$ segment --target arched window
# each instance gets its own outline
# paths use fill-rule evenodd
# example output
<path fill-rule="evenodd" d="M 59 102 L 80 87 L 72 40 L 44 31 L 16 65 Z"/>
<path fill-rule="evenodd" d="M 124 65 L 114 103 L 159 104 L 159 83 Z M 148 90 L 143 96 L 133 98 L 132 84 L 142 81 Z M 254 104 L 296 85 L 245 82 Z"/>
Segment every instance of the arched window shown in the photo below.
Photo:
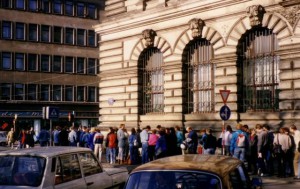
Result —
<path fill-rule="evenodd" d="M 186 100 L 185 98 L 187 108 L 185 112 L 190 113 L 199 113 L 214 112 L 215 99 L 215 95 L 214 90 L 215 90 L 214 77 L 214 73 L 215 67 L 211 60 L 213 57 L 213 50 L 210 42 L 204 39 L 198 39 L 190 42 L 185 49 L 185 56 L 186 76 L 188 84 L 187 93 Z"/>
<path fill-rule="evenodd" d="M 164 110 L 164 80 L 163 59 L 163 55 L 158 48 L 146 48 L 142 53 L 139 60 L 139 65 L 142 67 L 140 77 L 142 77 L 142 114 L 153 113 L 162 113 Z"/>
<path fill-rule="evenodd" d="M 253 30 L 248 32 L 241 38 L 240 43 L 241 50 L 239 54 L 239 57 L 242 62 L 242 96 L 241 107 L 243 111 L 275 111 L 279 109 L 279 91 L 278 87 L 279 83 L 279 64 L 280 58 L 275 53 L 278 48 L 278 44 L 276 36 L 271 30 L 264 28 Z"/>

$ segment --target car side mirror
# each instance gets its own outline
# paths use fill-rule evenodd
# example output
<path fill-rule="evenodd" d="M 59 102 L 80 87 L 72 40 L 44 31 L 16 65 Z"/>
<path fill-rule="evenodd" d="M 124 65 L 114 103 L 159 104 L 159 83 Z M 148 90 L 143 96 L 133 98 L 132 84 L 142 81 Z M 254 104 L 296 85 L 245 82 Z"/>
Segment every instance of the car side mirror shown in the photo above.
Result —
<path fill-rule="evenodd" d="M 262 184 L 262 179 L 258 177 L 254 177 L 254 179 L 253 177 L 251 181 L 252 183 L 252 188 L 255 189 L 262 189 L 263 187 L 262 188 L 263 182 Z"/>

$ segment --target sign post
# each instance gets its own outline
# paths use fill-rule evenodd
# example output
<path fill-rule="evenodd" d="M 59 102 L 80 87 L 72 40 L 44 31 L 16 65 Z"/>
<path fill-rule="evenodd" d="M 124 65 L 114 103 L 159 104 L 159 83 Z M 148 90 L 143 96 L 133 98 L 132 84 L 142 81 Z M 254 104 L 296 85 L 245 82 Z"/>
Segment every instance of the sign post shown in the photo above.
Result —
<path fill-rule="evenodd" d="M 219 91 L 223 101 L 224 105 L 221 107 L 220 112 L 220 116 L 222 120 L 222 154 L 225 155 L 225 144 L 223 139 L 225 138 L 225 121 L 229 119 L 231 114 L 231 110 L 230 109 L 226 104 L 228 98 L 230 93 L 230 90 L 221 90 Z"/>
<path fill-rule="evenodd" d="M 50 147 L 52 144 L 52 136 L 51 138 L 52 132 L 52 120 L 54 119 L 58 119 L 59 117 L 59 108 L 55 107 L 47 106 L 48 107 L 44 107 L 42 108 L 43 112 L 43 118 L 45 119 L 49 119 L 50 121 L 50 132 L 49 130 L 50 134 L 49 132 L 50 136 Z"/>

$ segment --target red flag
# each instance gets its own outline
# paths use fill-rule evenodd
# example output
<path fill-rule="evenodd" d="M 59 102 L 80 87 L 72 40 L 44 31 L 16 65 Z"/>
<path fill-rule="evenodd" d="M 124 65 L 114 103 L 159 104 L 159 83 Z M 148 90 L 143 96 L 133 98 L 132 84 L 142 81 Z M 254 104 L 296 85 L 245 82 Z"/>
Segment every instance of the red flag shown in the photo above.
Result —
<path fill-rule="evenodd" d="M 3 123 L 3 126 L 2 124 L 1 128 L 3 131 L 7 126 L 8 128 L 8 123 Z"/>

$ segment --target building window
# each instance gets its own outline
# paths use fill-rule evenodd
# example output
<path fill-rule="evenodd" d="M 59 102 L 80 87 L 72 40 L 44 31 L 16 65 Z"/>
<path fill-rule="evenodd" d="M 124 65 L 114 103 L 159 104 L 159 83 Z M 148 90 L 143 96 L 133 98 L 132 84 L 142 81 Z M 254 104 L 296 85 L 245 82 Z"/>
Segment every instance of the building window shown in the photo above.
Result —
<path fill-rule="evenodd" d="M 85 31 L 87 30 L 81 29 L 77 29 L 77 45 L 82 46 L 86 45 L 85 44 Z"/>
<path fill-rule="evenodd" d="M 49 97 L 50 92 L 49 94 L 50 90 L 50 86 L 48 85 L 41 85 L 40 100 L 43 101 L 49 101 L 49 100 L 50 95 Z"/>
<path fill-rule="evenodd" d="M 84 101 L 85 101 L 85 87 L 83 86 L 78 86 L 77 89 L 77 99 L 76 97 L 77 101 L 81 102 Z"/>
<path fill-rule="evenodd" d="M 2 83 L 0 86 L 1 86 L 0 90 L 0 94 L 1 96 L 0 95 L 1 100 L 11 100 L 12 89 L 12 85 L 8 83 Z"/>
<path fill-rule="evenodd" d="M 77 73 L 82 74 L 86 73 L 85 72 L 85 58 L 79 57 L 77 59 Z"/>
<path fill-rule="evenodd" d="M 50 26 L 46 25 L 42 25 L 41 28 L 41 42 L 50 42 Z"/>
<path fill-rule="evenodd" d="M 65 15 L 72 16 L 74 16 L 74 5 L 73 1 L 66 1 L 65 4 Z"/>
<path fill-rule="evenodd" d="M 73 46 L 74 42 L 74 29 L 72 28 L 66 28 L 65 43 L 68 44 L 72 44 Z"/>
<path fill-rule="evenodd" d="M 53 3 L 53 13 L 58 14 L 62 14 L 62 1 L 60 0 L 54 0 Z"/>
<path fill-rule="evenodd" d="M 0 1 L 2 2 L 2 8 L 12 8 L 12 1 L 10 0 L 4 0 Z"/>
<path fill-rule="evenodd" d="M 24 100 L 24 96 L 25 98 L 24 93 L 24 85 L 22 84 L 15 84 L 15 92 L 14 99 L 17 100 Z"/>
<path fill-rule="evenodd" d="M 12 54 L 9 52 L 2 52 L 2 62 L 1 69 L 4 70 L 11 70 L 12 68 Z"/>
<path fill-rule="evenodd" d="M 50 56 L 48 55 L 41 55 L 41 71 L 44 72 L 50 72 Z"/>
<path fill-rule="evenodd" d="M 38 25 L 36 24 L 29 24 L 28 28 L 29 32 L 28 40 L 31 41 L 38 41 Z"/>
<path fill-rule="evenodd" d="M 50 1 L 48 0 L 41 0 L 41 8 L 44 13 L 50 13 Z"/>
<path fill-rule="evenodd" d="M 28 85 L 27 98 L 29 100 L 37 100 L 37 85 L 35 84 L 30 84 Z"/>
<path fill-rule="evenodd" d="M 214 99 L 215 94 L 214 74 L 215 67 L 211 60 L 213 56 L 212 46 L 211 46 L 210 42 L 204 39 L 198 39 L 200 40 L 191 41 L 186 51 L 187 57 L 185 65 L 187 66 L 187 74 L 186 72 L 187 77 L 188 87 L 187 89 L 186 110 L 188 113 L 196 112 L 203 113 L 210 112 L 214 112 L 215 104 L 215 97 Z"/>
<path fill-rule="evenodd" d="M 3 21 L 2 24 L 2 38 L 5 39 L 12 39 L 12 23 L 9 21 Z"/>
<path fill-rule="evenodd" d="M 53 101 L 62 101 L 62 86 L 60 85 L 53 85 Z"/>
<path fill-rule="evenodd" d="M 38 65 L 37 67 L 38 63 L 38 55 L 36 54 L 28 54 L 28 71 L 37 71 Z"/>
<path fill-rule="evenodd" d="M 74 73 L 74 57 L 66 57 L 65 60 L 65 72 L 68 73 Z"/>
<path fill-rule="evenodd" d="M 29 10 L 32 11 L 38 11 L 38 1 L 36 0 L 29 0 L 28 5 Z"/>
<path fill-rule="evenodd" d="M 23 0 L 15 0 L 15 5 L 16 9 L 19 9 L 24 10 L 25 8 L 25 1 Z"/>
<path fill-rule="evenodd" d="M 25 40 L 25 27 L 24 23 L 16 23 L 15 27 L 16 27 L 15 39 L 18 40 Z"/>
<path fill-rule="evenodd" d="M 88 33 L 88 46 L 93 47 L 97 46 L 96 45 L 96 35 L 95 31 L 91 30 L 89 30 Z"/>
<path fill-rule="evenodd" d="M 53 72 L 62 72 L 62 57 L 60 56 L 54 56 L 53 59 L 53 69 L 52 67 Z"/>
<path fill-rule="evenodd" d="M 74 93 L 73 86 L 65 86 L 65 101 L 73 101 L 74 95 L 73 96 Z"/>
<path fill-rule="evenodd" d="M 61 44 L 63 40 L 63 28 L 61 27 L 54 26 L 53 33 L 54 37 L 53 35 L 53 41 L 54 43 L 58 43 Z"/>
<path fill-rule="evenodd" d="M 96 19 L 97 18 L 96 13 L 97 9 L 96 11 L 96 6 L 93 4 L 88 4 L 88 17 L 91 18 Z"/>
<path fill-rule="evenodd" d="M 24 61 L 25 63 L 24 59 L 25 61 L 24 56 L 25 56 L 24 53 L 15 53 L 15 70 L 19 71 L 23 71 L 25 70 Z"/>
<path fill-rule="evenodd" d="M 88 68 L 87 68 L 89 76 L 90 75 L 96 75 L 97 73 L 97 59 L 91 58 L 89 58 L 88 61 Z"/>
<path fill-rule="evenodd" d="M 164 70 L 162 69 L 163 63 L 163 56 L 159 49 L 155 48 L 145 50 L 142 54 L 141 57 L 139 64 L 142 66 L 143 76 L 143 91 L 142 89 L 143 97 L 142 101 L 143 103 L 143 112 L 144 114 L 149 113 L 162 113 L 164 110 Z"/>
<path fill-rule="evenodd" d="M 278 42 L 275 34 L 272 33 L 272 30 L 262 28 L 260 29 L 253 30 L 243 35 L 241 41 L 239 50 L 242 50 L 239 54 L 239 58 L 242 62 L 242 68 L 243 74 L 242 83 L 242 111 L 279 111 L 279 67 L 280 57 L 274 53 L 278 50 Z"/>
<path fill-rule="evenodd" d="M 96 87 L 88 87 L 88 97 L 87 101 L 90 102 L 96 102 Z"/>
<path fill-rule="evenodd" d="M 78 2 L 77 5 L 77 16 L 80 17 L 84 17 L 85 15 L 85 4 L 80 2 Z"/>

